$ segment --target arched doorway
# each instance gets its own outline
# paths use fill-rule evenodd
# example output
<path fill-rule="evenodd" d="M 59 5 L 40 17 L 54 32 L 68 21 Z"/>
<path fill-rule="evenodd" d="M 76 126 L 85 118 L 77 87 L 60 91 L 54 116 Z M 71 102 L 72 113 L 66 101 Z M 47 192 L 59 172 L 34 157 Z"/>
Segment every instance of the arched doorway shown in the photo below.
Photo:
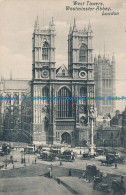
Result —
<path fill-rule="evenodd" d="M 71 137 L 69 133 L 65 132 L 64 132 L 61 137 L 61 143 L 71 144 Z"/>

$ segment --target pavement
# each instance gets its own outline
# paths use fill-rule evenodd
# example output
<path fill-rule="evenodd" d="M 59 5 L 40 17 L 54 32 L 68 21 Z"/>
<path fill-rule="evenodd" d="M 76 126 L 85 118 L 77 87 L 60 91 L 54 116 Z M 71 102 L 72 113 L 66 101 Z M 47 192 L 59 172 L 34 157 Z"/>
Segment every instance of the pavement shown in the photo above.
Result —
<path fill-rule="evenodd" d="M 71 194 L 100 195 L 100 192 L 94 191 L 92 187 L 92 183 L 87 183 L 83 178 L 79 179 L 79 177 L 86 168 L 87 165 L 96 165 L 99 170 L 106 174 L 126 175 L 126 162 L 122 164 L 118 164 L 118 168 L 116 170 L 114 166 L 101 166 L 100 158 L 104 158 L 102 156 L 94 159 L 82 159 L 82 155 L 78 155 L 76 160 L 73 162 L 62 162 L 63 166 L 60 166 L 60 161 L 48 162 L 50 161 L 43 161 L 35 155 L 28 155 L 30 154 L 25 155 L 26 162 L 25 164 L 21 162 L 21 158 L 25 156 L 21 151 L 17 149 L 11 152 L 11 154 L 0 158 L 0 163 L 3 163 L 6 159 L 10 160 L 10 155 L 13 155 L 14 163 L 14 168 L 12 163 L 7 164 L 7 169 L 4 168 L 0 170 L 0 195 L 26 195 L 39 195 L 39 194 L 43 195 L 54 194 L 58 195 L 62 195 L 66 194 L 67 195 Z M 51 163 L 53 168 L 53 179 L 42 177 L 51 169 Z M 125 156 L 125 149 L 119 148 L 114 149 L 118 151 Z M 69 169 L 74 170 L 71 177 L 69 177 Z M 56 178 L 59 178 L 61 182 L 59 186 Z M 37 164 L 35 164 L 35 159 L 37 159 Z M 45 193 L 42 192 L 45 190 Z M 75 176 L 77 177 L 72 177 Z"/>
<path fill-rule="evenodd" d="M 80 179 L 76 177 L 59 177 L 61 184 L 65 186 L 70 190 L 72 189 L 72 193 L 75 194 L 90 195 L 101 195 L 101 193 L 99 191 L 93 190 L 93 184 L 91 183 L 89 183 L 83 179 Z"/>
<path fill-rule="evenodd" d="M 70 195 L 72 194 L 67 188 L 62 185 L 59 185 L 55 180 L 43 177 L 24 177 L 23 179 L 18 177 L 17 178 L 1 179 L 0 180 L 0 195 L 51 195 Z"/>

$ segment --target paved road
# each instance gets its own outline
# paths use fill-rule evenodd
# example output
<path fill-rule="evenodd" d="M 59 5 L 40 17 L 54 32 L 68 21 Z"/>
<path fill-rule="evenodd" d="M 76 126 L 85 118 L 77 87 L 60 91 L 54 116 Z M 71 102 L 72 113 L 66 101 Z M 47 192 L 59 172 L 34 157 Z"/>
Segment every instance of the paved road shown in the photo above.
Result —
<path fill-rule="evenodd" d="M 21 162 L 21 155 L 20 151 L 16 150 L 18 151 L 13 151 L 13 155 L 14 159 L 18 161 L 14 163 L 15 168 L 20 168 L 18 169 L 10 170 L 4 171 L 6 170 L 1 170 L 0 173 L 0 195 L 21 195 L 19 194 L 28 195 L 40 195 L 38 194 L 45 195 L 51 194 L 62 195 L 68 194 L 68 195 L 72 193 L 68 188 L 58 184 L 57 182 L 52 179 L 49 179 L 42 176 L 40 178 L 40 175 L 44 175 L 43 174 L 48 172 L 51 164 L 54 166 L 55 172 L 58 177 L 65 176 L 61 178 L 61 179 L 73 189 L 77 190 L 81 195 L 84 190 L 85 194 L 86 195 L 93 195 L 97 194 L 92 188 L 92 184 L 88 184 L 83 180 L 76 177 L 77 178 L 67 178 L 68 174 L 70 168 L 80 169 L 85 170 L 87 164 L 88 165 L 92 165 L 93 164 L 97 166 L 97 168 L 106 173 L 110 173 L 122 175 L 126 175 L 126 164 L 118 164 L 118 169 L 115 169 L 114 166 L 108 167 L 110 166 L 101 166 L 101 163 L 97 160 L 99 159 L 86 160 L 82 159 L 81 156 L 73 162 L 63 162 L 63 166 L 59 167 L 59 161 L 50 162 L 44 161 L 40 160 L 42 159 L 37 159 L 37 164 L 32 164 L 36 162 L 35 161 L 36 156 L 34 155 L 27 155 L 25 156 L 26 160 L 26 166 L 24 166 Z M 6 155 L 5 157 L 0 157 L 1 162 L 6 159 Z M 12 169 L 12 164 L 8 164 L 8 169 Z M 23 166 L 23 169 L 18 167 Z M 7 157 L 9 160 L 9 154 Z M 3 177 L 5 178 L 7 179 L 3 179 Z"/>
<path fill-rule="evenodd" d="M 70 168 L 80 169 L 84 170 L 86 169 L 86 165 L 96 165 L 99 170 L 103 172 L 108 173 L 122 175 L 126 175 L 126 163 L 122 164 L 118 164 L 118 169 L 115 169 L 114 165 L 112 166 L 101 166 L 101 161 L 100 163 L 99 159 L 93 159 L 89 160 L 83 159 L 79 156 L 78 155 L 79 159 L 78 157 L 74 162 L 63 162 L 63 167 Z M 25 164 L 21 164 L 21 152 L 17 150 L 18 151 L 13 151 L 13 156 L 15 161 L 16 160 L 18 161 L 14 163 L 14 166 L 16 168 L 23 167 L 24 165 Z M 37 158 L 37 156 L 35 155 L 27 155 L 29 154 L 25 155 L 26 162 L 26 166 L 29 166 L 35 163 L 35 158 Z M 51 162 L 45 161 L 40 160 L 42 159 L 37 159 L 37 164 L 41 164 L 50 165 L 59 166 L 60 162 L 58 161 Z M 0 157 L 0 163 L 2 163 L 2 161 L 6 159 L 6 156 L 2 157 Z M 10 163 L 8 166 L 8 169 L 12 169 L 13 167 L 12 163 L 11 165 Z M 10 158 L 9 155 L 7 156 L 8 160 Z M 11 154 L 12 156 L 12 151 Z"/>
<path fill-rule="evenodd" d="M 4 179 L 0 179 L 0 195 L 71 195 L 72 193 L 65 187 L 63 185 L 59 185 L 55 180 L 46 178 L 44 177 L 24 177 L 23 179 L 21 178 L 16 178 Z"/>
<path fill-rule="evenodd" d="M 101 192 L 94 190 L 93 189 L 93 184 L 91 183 L 87 183 L 84 179 L 80 179 L 76 177 L 62 177 L 60 178 L 61 182 L 63 182 L 73 189 L 74 189 L 75 193 L 77 192 L 77 194 L 88 195 L 101 195 Z"/>

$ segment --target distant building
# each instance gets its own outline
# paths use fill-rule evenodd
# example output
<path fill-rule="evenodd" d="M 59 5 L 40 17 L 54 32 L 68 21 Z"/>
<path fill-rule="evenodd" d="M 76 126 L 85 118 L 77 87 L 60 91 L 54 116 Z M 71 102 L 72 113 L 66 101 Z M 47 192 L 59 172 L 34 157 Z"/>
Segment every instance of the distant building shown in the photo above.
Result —
<path fill-rule="evenodd" d="M 96 126 L 99 127 L 110 127 L 110 124 L 111 118 L 109 114 L 107 116 L 107 114 L 103 116 L 99 115 L 96 119 Z"/>
<path fill-rule="evenodd" d="M 125 109 L 122 114 L 122 140 L 121 138 L 122 142 L 122 146 L 126 148 L 126 106 Z"/>
<path fill-rule="evenodd" d="M 123 114 L 118 110 L 117 109 L 115 116 L 114 115 L 111 119 L 111 115 L 107 115 L 103 117 L 104 116 L 98 116 L 96 120 L 97 131 L 96 129 L 95 133 L 95 142 L 97 146 L 114 147 L 121 147 L 122 145 L 123 134 L 122 133 L 123 118 Z"/>
<path fill-rule="evenodd" d="M 121 145 L 121 140 L 122 130 L 121 132 L 122 128 L 120 127 L 102 127 L 98 128 L 94 137 L 96 146 L 112 147 L 120 147 Z"/>
<path fill-rule="evenodd" d="M 2 79 L 0 83 L 0 98 L 4 97 L 3 101 L 1 98 L 0 103 L 0 116 L 1 120 L 0 125 L 0 139 L 2 139 L 6 141 L 26 141 L 24 137 L 22 135 L 22 109 L 23 109 L 22 105 L 22 101 L 24 94 L 25 96 L 28 89 L 29 87 L 30 89 L 30 81 L 26 80 L 12 80 L 12 77 L 10 80 L 6 80 Z"/>
<path fill-rule="evenodd" d="M 122 127 L 123 123 L 122 125 L 123 121 L 123 114 L 119 112 L 121 111 L 117 110 L 116 111 L 116 112 L 115 116 L 111 119 L 110 124 L 112 126 L 118 126 Z"/>
<path fill-rule="evenodd" d="M 107 113 L 111 113 L 115 111 L 115 101 L 113 100 L 108 100 L 108 96 L 115 97 L 116 94 L 115 93 L 115 58 L 116 57 L 112 56 L 112 61 L 110 61 L 110 59 L 105 57 L 105 54 L 104 57 L 101 57 L 100 53 L 97 59 L 95 56 L 94 63 L 94 71 L 95 89 L 95 96 L 98 97 L 104 97 L 104 100 L 96 101 L 97 108 L 98 114 L 99 115 L 103 115 Z"/>

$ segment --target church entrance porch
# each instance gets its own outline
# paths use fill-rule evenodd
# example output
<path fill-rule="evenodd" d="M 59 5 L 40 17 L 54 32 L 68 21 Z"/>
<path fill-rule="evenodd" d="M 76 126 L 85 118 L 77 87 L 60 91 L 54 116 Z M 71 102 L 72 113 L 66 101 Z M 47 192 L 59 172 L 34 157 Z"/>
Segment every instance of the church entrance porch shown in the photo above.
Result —
<path fill-rule="evenodd" d="M 71 137 L 69 133 L 68 132 L 64 132 L 61 136 L 61 143 L 67 144 L 71 144 Z"/>

